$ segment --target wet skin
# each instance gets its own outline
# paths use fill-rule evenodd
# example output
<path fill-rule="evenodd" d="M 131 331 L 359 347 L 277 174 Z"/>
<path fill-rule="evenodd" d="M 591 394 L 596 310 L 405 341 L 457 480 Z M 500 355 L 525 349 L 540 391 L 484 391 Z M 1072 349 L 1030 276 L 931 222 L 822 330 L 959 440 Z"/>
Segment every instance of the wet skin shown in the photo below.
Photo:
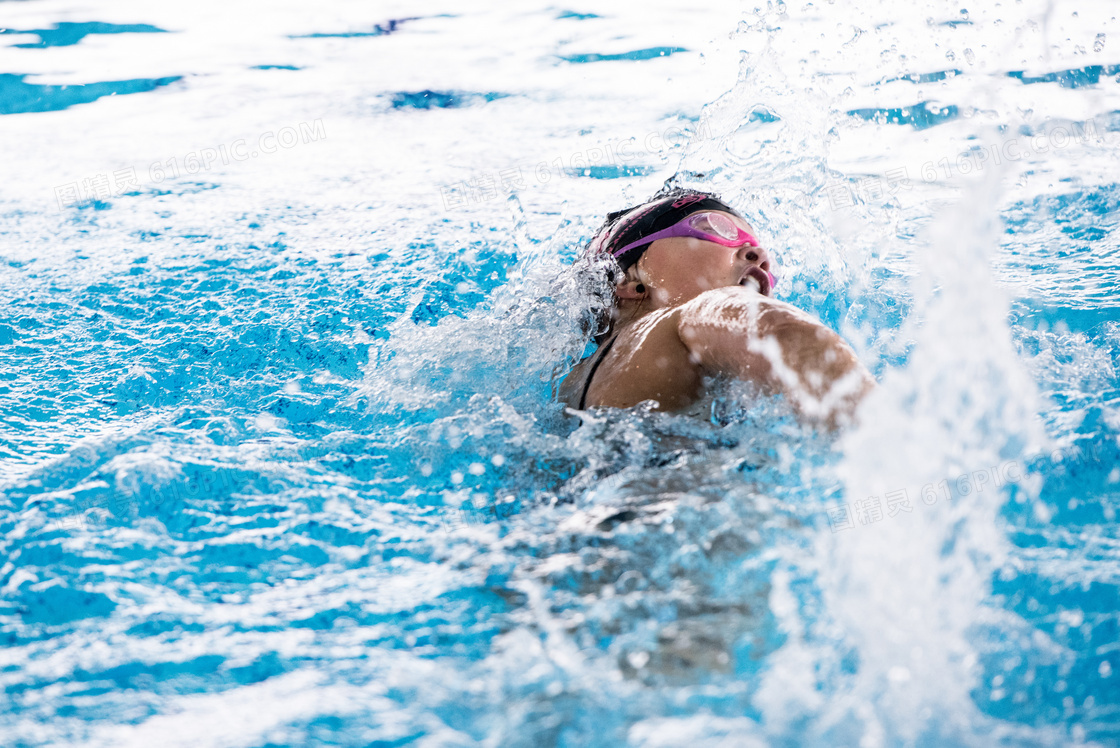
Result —
<path fill-rule="evenodd" d="M 629 407 L 652 399 L 662 411 L 684 410 L 703 396 L 704 377 L 726 375 L 755 383 L 766 392 L 784 394 L 804 421 L 835 427 L 849 418 L 860 400 L 875 384 L 850 347 L 837 335 L 806 312 L 771 297 L 767 276 L 771 261 L 765 249 L 751 246 L 729 247 L 689 236 L 656 240 L 628 272 L 626 281 L 615 286 L 619 301 L 611 333 L 618 338 L 598 366 L 587 394 L 585 407 Z M 592 358 L 579 363 L 561 385 L 560 397 L 572 407 L 577 407 Z M 725 214 L 755 237 L 755 230 L 736 216 Z"/>

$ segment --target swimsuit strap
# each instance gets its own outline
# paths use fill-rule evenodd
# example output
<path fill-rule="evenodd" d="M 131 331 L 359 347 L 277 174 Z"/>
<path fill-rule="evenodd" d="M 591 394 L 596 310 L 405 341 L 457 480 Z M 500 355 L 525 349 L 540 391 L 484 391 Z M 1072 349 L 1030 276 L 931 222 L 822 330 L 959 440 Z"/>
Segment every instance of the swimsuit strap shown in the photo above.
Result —
<path fill-rule="evenodd" d="M 607 343 L 599 348 L 595 355 L 596 358 L 592 364 L 584 385 L 578 408 L 580 410 L 584 410 L 586 398 L 592 379 L 598 367 L 606 356 L 618 337 L 617 332 Z"/>

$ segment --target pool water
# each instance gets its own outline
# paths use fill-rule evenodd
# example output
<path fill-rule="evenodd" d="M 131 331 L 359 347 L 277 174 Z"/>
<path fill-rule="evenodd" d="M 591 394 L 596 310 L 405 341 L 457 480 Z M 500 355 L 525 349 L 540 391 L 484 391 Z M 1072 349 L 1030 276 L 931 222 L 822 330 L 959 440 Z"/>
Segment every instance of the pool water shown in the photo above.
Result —
<path fill-rule="evenodd" d="M 542 4 L 201 3 L 190 8 L 31 0 L 0 3 L 0 126 L 5 140 L 0 198 L 0 623 L 3 745 L 270 746 L 1051 746 L 1120 744 L 1120 244 L 1119 240 L 1120 34 L 1111 4 L 1024 0 L 987 7 L 810 2 L 687 10 L 648 2 L 610 9 Z M 554 400 L 555 383 L 590 347 L 583 327 L 590 301 L 568 268 L 605 213 L 644 199 L 668 180 L 717 192 L 749 216 L 779 261 L 777 296 L 811 312 L 849 339 L 880 384 L 853 430 L 815 435 L 732 385 L 719 394 L 708 421 L 648 411 L 568 413 Z"/>

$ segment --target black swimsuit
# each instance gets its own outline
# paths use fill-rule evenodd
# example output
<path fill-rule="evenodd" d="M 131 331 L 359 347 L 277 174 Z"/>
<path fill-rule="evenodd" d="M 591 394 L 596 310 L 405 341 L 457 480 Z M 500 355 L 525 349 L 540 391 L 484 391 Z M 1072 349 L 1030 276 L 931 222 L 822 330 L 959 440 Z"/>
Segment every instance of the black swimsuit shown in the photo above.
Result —
<path fill-rule="evenodd" d="M 595 354 L 595 359 L 592 364 L 584 385 L 578 407 L 578 410 L 584 410 L 586 398 L 592 379 L 598 367 L 606 356 L 618 337 L 617 334 L 605 344 L 598 349 Z"/>

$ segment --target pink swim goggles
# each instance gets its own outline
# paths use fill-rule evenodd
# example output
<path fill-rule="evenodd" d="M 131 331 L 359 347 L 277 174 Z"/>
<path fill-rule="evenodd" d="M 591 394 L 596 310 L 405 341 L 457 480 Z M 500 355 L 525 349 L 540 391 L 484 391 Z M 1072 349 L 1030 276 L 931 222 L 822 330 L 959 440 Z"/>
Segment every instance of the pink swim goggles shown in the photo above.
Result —
<path fill-rule="evenodd" d="M 633 248 L 650 243 L 659 239 L 679 237 L 692 237 L 730 247 L 736 247 L 747 245 L 754 247 L 760 246 L 756 238 L 733 222 L 729 217 L 717 212 L 705 211 L 692 214 L 666 229 L 653 233 L 612 252 L 613 256 L 617 258 Z M 770 273 L 771 287 L 776 283 L 776 279 Z"/>

